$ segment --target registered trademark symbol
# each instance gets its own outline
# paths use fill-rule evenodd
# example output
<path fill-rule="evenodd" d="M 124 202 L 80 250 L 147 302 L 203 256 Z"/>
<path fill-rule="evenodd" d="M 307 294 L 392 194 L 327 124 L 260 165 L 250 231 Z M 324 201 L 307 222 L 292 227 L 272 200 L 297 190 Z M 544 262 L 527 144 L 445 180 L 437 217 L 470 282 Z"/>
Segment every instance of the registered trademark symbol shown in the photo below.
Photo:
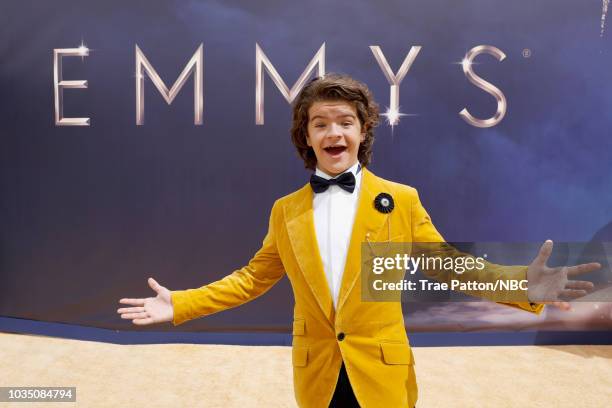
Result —
<path fill-rule="evenodd" d="M 530 58 L 532 54 L 531 50 L 528 48 L 524 48 L 522 52 L 522 56 L 525 58 Z"/>

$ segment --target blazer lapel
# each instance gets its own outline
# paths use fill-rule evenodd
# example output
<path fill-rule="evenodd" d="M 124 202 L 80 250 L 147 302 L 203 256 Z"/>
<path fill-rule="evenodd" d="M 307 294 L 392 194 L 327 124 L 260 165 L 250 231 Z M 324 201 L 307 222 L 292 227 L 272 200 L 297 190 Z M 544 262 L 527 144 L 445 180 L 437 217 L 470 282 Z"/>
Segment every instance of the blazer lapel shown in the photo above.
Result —
<path fill-rule="evenodd" d="M 311 187 L 308 183 L 300 190 L 293 201 L 285 206 L 285 218 L 289 239 L 301 271 L 322 310 L 332 326 L 335 318 L 335 312 L 332 300 L 319 251 L 314 225 L 313 194 Z"/>
<path fill-rule="evenodd" d="M 337 315 L 354 287 L 361 270 L 361 244 L 367 240 L 376 241 L 381 229 L 386 223 L 389 216 L 376 210 L 374 206 L 374 199 L 380 193 L 386 191 L 379 179 L 365 168 L 363 168 L 363 172 L 361 186 L 358 201 L 358 207 L 356 213 L 344 270 L 336 314 Z"/>

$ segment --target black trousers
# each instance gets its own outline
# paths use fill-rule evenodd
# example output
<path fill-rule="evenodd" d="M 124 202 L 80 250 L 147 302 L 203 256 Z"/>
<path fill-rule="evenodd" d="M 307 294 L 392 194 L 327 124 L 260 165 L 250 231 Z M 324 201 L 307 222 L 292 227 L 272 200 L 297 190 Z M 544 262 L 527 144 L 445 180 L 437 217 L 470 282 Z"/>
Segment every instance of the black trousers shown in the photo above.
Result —
<path fill-rule="evenodd" d="M 332 399 L 330 403 L 329 408 L 360 408 L 351 386 L 346 370 L 344 363 L 342 364 L 338 380 Z"/>
<path fill-rule="evenodd" d="M 342 363 L 338 380 L 332 399 L 330 403 L 329 408 L 359 408 L 359 405 L 352 389 L 346 370 L 344 363 Z"/>

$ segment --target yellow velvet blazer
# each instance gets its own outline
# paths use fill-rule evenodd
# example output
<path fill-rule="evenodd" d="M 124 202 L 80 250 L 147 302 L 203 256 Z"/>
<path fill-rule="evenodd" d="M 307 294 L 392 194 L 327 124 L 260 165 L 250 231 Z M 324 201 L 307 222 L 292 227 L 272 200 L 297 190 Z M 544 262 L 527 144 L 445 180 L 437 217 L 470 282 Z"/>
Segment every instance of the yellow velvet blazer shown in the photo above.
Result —
<path fill-rule="evenodd" d="M 199 288 L 171 292 L 174 311 L 173 325 L 178 325 L 188 320 L 214 313 L 243 304 L 263 294 L 286 274 L 291 283 L 295 301 L 294 311 L 292 353 L 294 389 L 298 406 L 305 408 L 328 408 L 333 394 L 343 360 L 352 386 L 361 407 L 368 408 L 412 407 L 416 404 L 417 394 L 413 355 L 406 333 L 400 302 L 362 302 L 360 294 L 361 242 L 443 242 L 443 238 L 433 225 L 414 188 L 382 179 L 364 168 L 360 195 L 336 310 L 333 305 L 316 240 L 313 215 L 313 193 L 309 184 L 275 202 L 270 215 L 269 230 L 260 249 L 247 265 L 220 280 Z M 377 211 L 373 205 L 375 197 L 384 191 L 394 198 L 395 209 L 387 214 Z M 530 304 L 525 297 L 525 302 L 517 302 L 510 305 L 538 313 L 543 306 Z M 510 278 L 525 279 L 526 268 L 515 269 Z"/>

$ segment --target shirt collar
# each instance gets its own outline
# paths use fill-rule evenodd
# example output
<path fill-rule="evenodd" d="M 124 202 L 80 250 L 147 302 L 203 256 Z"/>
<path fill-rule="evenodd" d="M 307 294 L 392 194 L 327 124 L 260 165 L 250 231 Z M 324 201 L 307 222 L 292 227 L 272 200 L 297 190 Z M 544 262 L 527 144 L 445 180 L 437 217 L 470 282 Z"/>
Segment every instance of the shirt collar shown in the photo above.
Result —
<path fill-rule="evenodd" d="M 316 175 L 323 178 L 327 180 L 340 176 L 340 175 L 348 172 L 352 172 L 355 177 L 357 178 L 357 176 L 361 174 L 361 166 L 359 162 L 358 162 L 346 170 L 342 173 L 337 175 L 338 176 L 331 176 L 321 170 L 317 167 L 315 171 L 315 175 Z"/>

